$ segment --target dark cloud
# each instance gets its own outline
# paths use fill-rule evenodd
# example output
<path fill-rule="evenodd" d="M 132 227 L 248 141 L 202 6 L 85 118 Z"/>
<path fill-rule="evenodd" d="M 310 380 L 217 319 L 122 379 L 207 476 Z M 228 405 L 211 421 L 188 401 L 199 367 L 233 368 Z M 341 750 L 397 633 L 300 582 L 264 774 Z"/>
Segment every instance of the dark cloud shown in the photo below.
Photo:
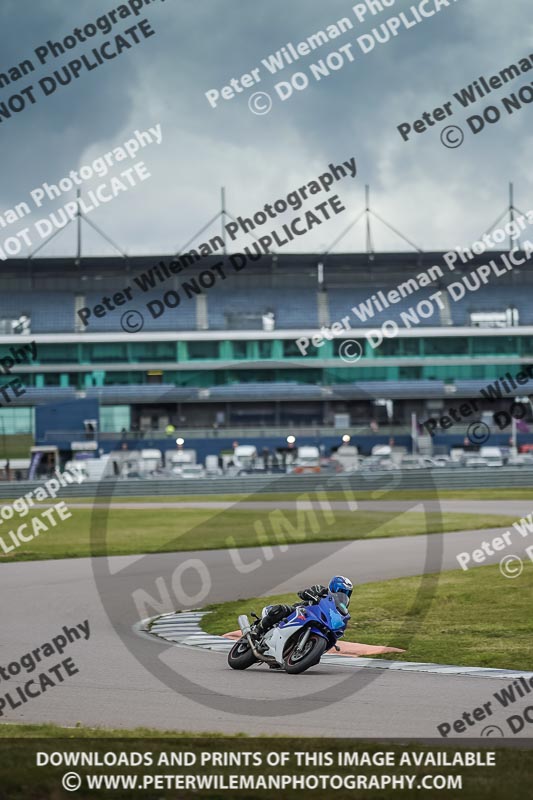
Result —
<path fill-rule="evenodd" d="M 526 0 L 506 6 L 494 0 L 462 0 L 364 56 L 355 45 L 356 61 L 282 103 L 275 95 L 273 85 L 323 57 L 402 10 L 408 15 L 413 0 L 400 3 L 273 77 L 263 70 L 260 88 L 274 95 L 274 107 L 268 116 L 254 116 L 247 107 L 252 89 L 212 110 L 204 93 L 248 72 L 289 41 L 295 44 L 346 15 L 356 21 L 346 0 L 272 0 L 267 4 L 220 0 L 166 0 L 145 11 L 157 35 L 115 60 L 91 72 L 0 127 L 5 159 L 0 199 L 7 209 L 43 180 L 53 181 L 127 139 L 133 130 L 162 123 L 163 144 L 142 154 L 153 178 L 94 213 L 93 219 L 129 252 L 170 252 L 189 239 L 218 209 L 220 186 L 227 187 L 229 208 L 236 214 L 250 213 L 310 179 L 330 162 L 356 156 L 359 168 L 358 180 L 341 188 L 341 194 L 354 217 L 363 205 L 364 183 L 371 183 L 375 208 L 426 250 L 465 244 L 481 233 L 505 206 L 508 180 L 516 180 L 517 204 L 526 209 L 533 205 L 533 171 L 527 160 L 531 112 L 528 107 L 474 138 L 470 133 L 461 149 L 447 151 L 439 141 L 440 126 L 404 144 L 395 127 L 445 103 L 453 93 L 480 75 L 495 73 L 530 52 Z M 28 0 L 7 0 L 0 9 L 2 28 L 2 71 L 26 57 L 43 41 L 65 37 L 73 28 L 121 4 L 98 0 L 72 4 L 59 0 L 38 5 Z M 306 249 L 328 245 L 349 220 L 349 215 L 306 240 Z M 375 232 L 376 245 L 388 249 L 405 246 L 379 225 Z M 358 230 L 345 239 L 345 247 L 361 248 L 365 241 Z M 55 242 L 49 253 L 71 252 L 71 237 Z M 94 253 L 108 250 L 89 234 L 85 246 Z M 466 110 L 452 119 L 465 128 Z M 497 96 L 516 89 L 513 83 Z M 115 31 L 129 26 L 126 19 Z M 526 74 L 516 87 L 529 81 Z"/>

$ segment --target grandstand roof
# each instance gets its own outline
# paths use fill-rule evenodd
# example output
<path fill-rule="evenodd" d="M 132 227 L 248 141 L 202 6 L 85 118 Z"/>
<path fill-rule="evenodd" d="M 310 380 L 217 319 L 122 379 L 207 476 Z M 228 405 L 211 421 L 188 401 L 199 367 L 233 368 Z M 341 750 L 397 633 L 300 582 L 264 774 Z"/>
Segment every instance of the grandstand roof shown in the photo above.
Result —
<path fill-rule="evenodd" d="M 258 274 L 299 274 L 311 270 L 315 271 L 319 262 L 324 264 L 326 276 L 352 276 L 354 270 L 360 271 L 361 277 L 394 272 L 405 274 L 405 270 L 418 271 L 435 264 L 443 264 L 444 251 L 426 253 L 410 252 L 338 253 L 325 255 L 321 253 L 277 254 L 268 255 L 255 262 L 249 261 L 244 272 Z M 82 280 L 86 278 L 135 274 L 144 271 L 162 260 L 171 261 L 174 255 L 154 254 L 124 258 L 117 256 L 85 257 L 78 266 L 74 257 L 23 259 L 8 259 L 0 264 L 0 277 L 16 277 L 23 283 L 31 278 L 61 276 L 75 277 Z M 191 272 L 211 266 L 224 258 L 223 254 L 203 258 L 186 270 Z M 475 257 L 463 270 L 468 271 L 487 261 L 487 254 Z M 490 258 L 495 258 L 500 254 L 495 251 L 490 253 Z M 463 265 L 458 264 L 455 271 L 460 273 Z"/>

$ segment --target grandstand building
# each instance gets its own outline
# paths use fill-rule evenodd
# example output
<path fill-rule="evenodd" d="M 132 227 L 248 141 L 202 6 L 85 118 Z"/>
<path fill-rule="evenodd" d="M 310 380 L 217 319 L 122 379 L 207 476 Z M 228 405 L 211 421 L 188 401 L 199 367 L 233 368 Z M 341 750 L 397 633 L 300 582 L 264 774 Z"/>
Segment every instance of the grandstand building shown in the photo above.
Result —
<path fill-rule="evenodd" d="M 276 431 L 321 428 L 336 441 L 335 427 L 409 426 L 413 411 L 420 420 L 446 409 L 452 399 L 479 400 L 481 390 L 506 372 L 514 374 L 533 359 L 533 278 L 526 264 L 486 283 L 459 302 L 450 301 L 445 285 L 475 271 L 488 257 L 478 256 L 466 265 L 459 262 L 454 272 L 430 269 L 443 263 L 444 253 L 381 253 L 377 254 L 289 255 L 250 259 L 238 271 L 228 258 L 209 257 L 180 269 L 163 271 L 150 290 L 141 291 L 134 280 L 168 257 L 86 258 L 78 265 L 71 259 L 7 260 L 1 267 L 4 291 L 0 299 L 0 357 L 12 347 L 35 341 L 37 357 L 12 371 L 23 380 L 27 392 L 0 408 L 0 423 L 4 433 L 34 432 L 33 410 L 40 404 L 86 398 L 100 401 L 100 431 L 111 439 L 125 431 L 143 432 L 155 439 L 170 423 L 178 430 L 229 432 L 259 427 L 266 439 Z M 409 327 L 399 321 L 401 317 L 439 291 L 443 301 L 430 313 Z M 398 332 L 374 347 L 369 333 L 391 320 L 398 321 Z M 131 311 L 142 313 L 142 329 L 130 333 L 123 328 Z M 342 357 L 345 341 L 357 342 L 362 356 L 355 362 Z M 301 341 L 322 335 L 320 346 L 301 347 Z M 433 278 L 421 288 L 415 279 L 423 273 Z M 91 308 L 88 323 L 79 312 Z M 387 309 L 382 299 L 393 298 Z M 411 289 L 397 290 L 411 281 Z M 494 412 L 500 400 L 489 406 Z"/>

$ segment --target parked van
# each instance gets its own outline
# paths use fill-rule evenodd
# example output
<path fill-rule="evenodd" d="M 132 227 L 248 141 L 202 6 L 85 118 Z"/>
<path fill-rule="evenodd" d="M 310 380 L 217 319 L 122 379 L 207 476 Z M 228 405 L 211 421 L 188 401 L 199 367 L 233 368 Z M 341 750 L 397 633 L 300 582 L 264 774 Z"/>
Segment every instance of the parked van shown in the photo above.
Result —
<path fill-rule="evenodd" d="M 297 448 L 296 459 L 293 466 L 292 472 L 295 474 L 320 473 L 320 452 L 318 447 L 314 446 L 303 446 Z"/>
<path fill-rule="evenodd" d="M 165 455 L 166 463 L 167 468 L 175 475 L 180 475 L 182 471 L 183 467 L 195 465 L 196 463 L 196 450 L 188 449 L 185 450 L 181 449 L 176 451 L 168 450 Z"/>
<path fill-rule="evenodd" d="M 234 449 L 234 455 L 233 460 L 236 467 L 240 470 L 252 471 L 255 467 L 258 458 L 257 449 L 254 445 L 237 445 Z"/>
<path fill-rule="evenodd" d="M 332 462 L 337 462 L 344 471 L 350 472 L 358 470 L 361 464 L 361 457 L 359 453 L 358 447 L 351 445 L 343 445 L 338 448 L 336 452 L 332 454 L 331 459 Z"/>
<path fill-rule="evenodd" d="M 207 475 L 212 476 L 221 475 L 222 471 L 219 465 L 219 456 L 212 454 L 206 456 L 205 463 L 205 470 Z"/>
<path fill-rule="evenodd" d="M 485 447 L 481 447 L 480 453 L 479 455 L 487 461 L 487 465 L 493 467 L 501 467 L 504 465 L 503 454 L 501 448 L 493 446 L 489 446 Z"/>

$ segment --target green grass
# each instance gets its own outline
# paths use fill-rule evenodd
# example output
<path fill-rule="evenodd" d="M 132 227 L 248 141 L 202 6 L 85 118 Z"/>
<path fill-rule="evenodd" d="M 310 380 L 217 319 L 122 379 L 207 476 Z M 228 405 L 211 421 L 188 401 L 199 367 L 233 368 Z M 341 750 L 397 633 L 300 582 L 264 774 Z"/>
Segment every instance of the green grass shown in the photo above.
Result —
<path fill-rule="evenodd" d="M 460 490 L 419 490 L 327 491 L 328 499 L 334 501 L 363 501 L 382 500 L 387 501 L 406 500 L 451 500 L 455 499 L 478 500 L 533 500 L 533 488 L 519 488 Z M 299 497 L 303 497 L 304 493 L 296 491 L 290 492 L 255 493 L 251 494 L 186 494 L 138 496 L 120 496 L 120 485 L 116 494 L 110 497 L 97 495 L 86 497 L 67 497 L 68 503 L 77 503 L 111 505 L 115 503 L 145 503 L 174 502 L 178 503 L 193 502 L 237 502 L 246 501 L 263 502 L 294 501 Z M 15 495 L 11 498 L 1 498 L 0 506 L 14 501 Z M 304 495 L 313 498 L 313 492 Z"/>
<path fill-rule="evenodd" d="M 49 723 L 43 724 L 32 724 L 0 723 L 0 739 L 24 738 L 29 739 L 57 738 L 68 739 L 114 739 L 135 738 L 139 739 L 152 738 L 187 738 L 241 738 L 247 735 L 242 733 L 232 735 L 213 732 L 169 731 L 140 727 L 132 729 L 112 729 L 108 728 L 83 726 L 79 723 L 74 727 L 64 727 Z"/>
<path fill-rule="evenodd" d="M 444 514 L 412 512 L 339 511 L 324 513 L 316 511 L 282 511 L 275 508 L 271 510 L 228 509 L 224 510 L 196 509 L 165 510 L 161 509 L 72 509 L 70 518 L 49 529 L 6 555 L 0 547 L 0 562 L 82 557 L 92 555 L 110 555 L 203 550 L 233 547 L 249 547 L 267 544 L 296 543 L 394 537 L 458 530 L 510 526 L 515 519 L 507 516 L 448 513 Z M 15 524 L 4 522 L 0 526 L 0 537 L 9 544 L 9 531 L 21 524 L 18 520 Z M 33 513 L 23 518 L 28 525 L 23 534 L 30 532 Z M 92 547 L 90 531 L 94 531 Z"/>
<path fill-rule="evenodd" d="M 433 499 L 450 500 L 455 499 L 478 500 L 533 500 L 533 488 L 502 488 L 466 490 L 388 490 L 384 489 L 372 491 L 327 491 L 328 499 L 333 501 L 408 500 L 429 500 Z M 99 496 L 68 498 L 68 502 L 77 503 L 91 503 L 112 504 L 116 502 L 140 503 L 177 502 L 224 502 L 257 501 L 271 502 L 278 501 L 290 501 L 304 495 L 299 491 L 245 494 L 246 493 L 186 495 L 188 494 L 137 496 L 120 496 L 120 485 L 117 485 L 115 494 L 111 497 Z M 0 505 L 12 502 L 16 497 L 9 499 L 1 499 Z"/>
<path fill-rule="evenodd" d="M 389 659 L 473 666 L 530 670 L 533 634 L 533 618 L 531 614 L 531 599 L 533 595 L 533 563 L 527 562 L 521 577 L 512 580 L 502 577 L 498 566 L 478 567 L 468 571 L 448 571 L 439 575 L 398 579 L 356 586 L 351 604 L 352 619 L 344 638 L 348 641 L 405 648 L 407 653 L 390 655 Z M 214 610 L 201 621 L 206 632 L 219 634 L 236 629 L 238 614 L 260 609 L 269 602 L 295 602 L 295 594 L 265 598 L 241 600 L 210 607 Z"/>

